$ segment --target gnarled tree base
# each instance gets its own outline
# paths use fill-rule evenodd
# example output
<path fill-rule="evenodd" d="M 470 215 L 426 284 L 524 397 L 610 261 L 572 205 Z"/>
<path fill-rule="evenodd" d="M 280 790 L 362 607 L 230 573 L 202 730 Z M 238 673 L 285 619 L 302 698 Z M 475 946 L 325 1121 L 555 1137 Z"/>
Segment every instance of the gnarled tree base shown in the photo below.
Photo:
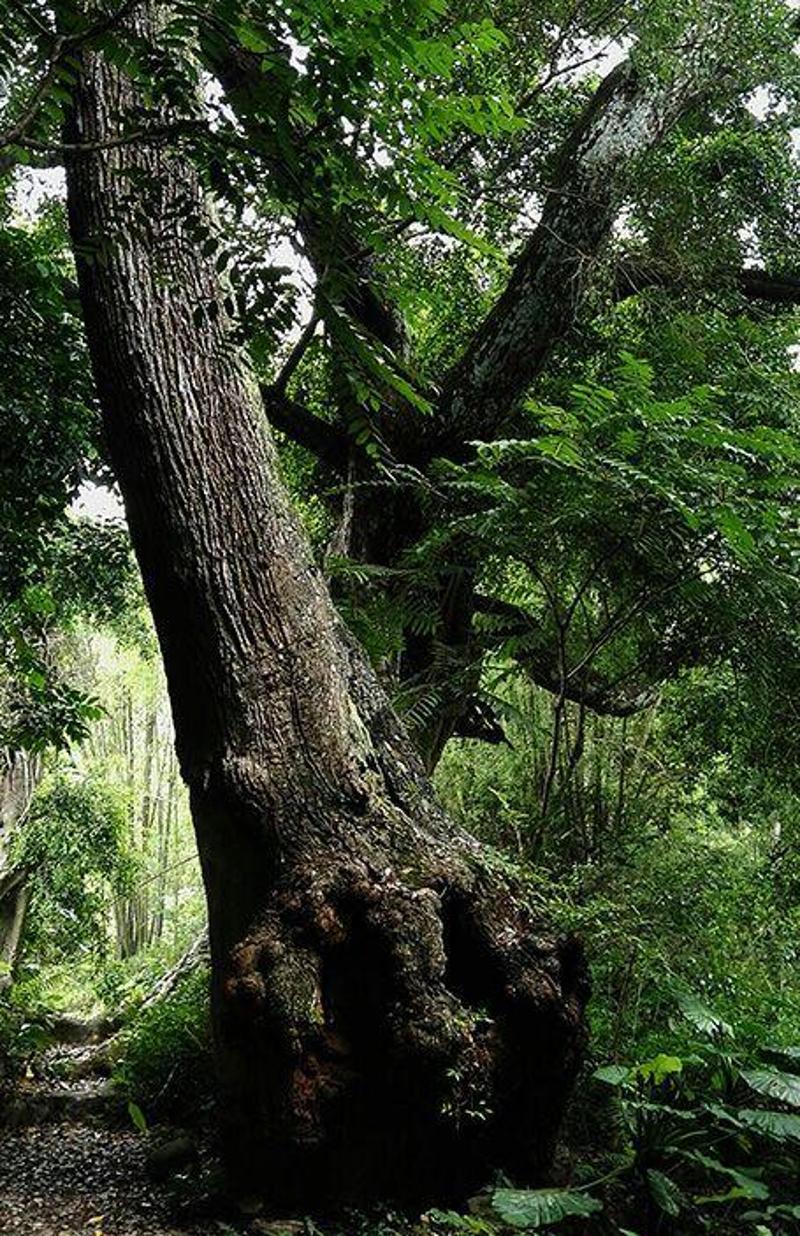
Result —
<path fill-rule="evenodd" d="M 577 942 L 540 936 L 528 912 L 504 882 L 483 874 L 451 882 L 442 876 L 411 886 L 389 870 L 379 874 L 353 863 L 312 884 L 301 881 L 282 890 L 256 930 L 231 953 L 216 1003 L 223 1072 L 223 1119 L 230 1179 L 241 1195 L 265 1195 L 272 1204 L 303 1209 L 383 1198 L 419 1203 L 452 1201 L 483 1185 L 497 1166 L 525 1181 L 544 1175 L 584 1043 L 583 1009 L 588 989 L 582 954 Z"/>

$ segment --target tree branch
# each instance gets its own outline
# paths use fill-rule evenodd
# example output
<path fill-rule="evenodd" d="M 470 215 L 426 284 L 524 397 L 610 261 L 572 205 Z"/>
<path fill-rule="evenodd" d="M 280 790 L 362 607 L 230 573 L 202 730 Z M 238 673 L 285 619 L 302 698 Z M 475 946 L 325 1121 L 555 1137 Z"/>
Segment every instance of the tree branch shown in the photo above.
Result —
<path fill-rule="evenodd" d="M 315 305 L 307 322 L 283 366 L 271 389 L 274 395 L 283 396 L 291 377 L 301 362 L 315 335 L 320 318 L 319 310 Z"/>
<path fill-rule="evenodd" d="M 557 696 L 563 693 L 564 698 L 585 706 L 597 714 L 618 717 L 631 716 L 648 708 L 655 702 L 658 692 L 658 684 L 630 684 L 610 683 L 586 665 L 579 678 L 572 672 L 560 673 L 558 651 L 541 643 L 530 641 L 526 646 L 517 648 L 515 657 L 520 667 L 536 685 Z M 530 616 L 516 606 L 497 598 L 475 595 L 475 607 L 477 612 L 508 621 L 508 634 L 524 635 L 530 640 L 533 625 Z"/>
<path fill-rule="evenodd" d="M 254 151 L 267 161 L 278 194 L 297 207 L 297 225 L 309 260 L 317 273 L 335 274 L 340 288 L 341 304 L 358 325 L 399 357 L 406 355 L 408 341 L 402 316 L 379 276 L 375 255 L 365 247 L 341 211 L 332 213 L 320 207 L 276 145 L 265 121 L 265 106 L 275 107 L 275 79 L 265 75 L 265 64 L 270 59 L 287 60 L 284 49 L 277 47 L 264 54 L 252 52 L 231 42 L 224 28 L 219 26 L 205 43 L 203 51 L 207 68 L 216 76 L 223 88 L 226 98 Z M 291 146 L 301 152 L 308 147 L 309 135 L 294 124 L 291 131 Z"/>
<path fill-rule="evenodd" d="M 117 10 L 101 15 L 85 29 L 67 34 L 58 34 L 54 36 L 46 65 L 28 100 L 17 119 L 0 133 L 0 149 L 20 143 L 35 122 L 47 97 L 56 81 L 66 55 L 74 52 L 123 22 L 141 0 L 126 0 Z"/>
<path fill-rule="evenodd" d="M 683 114 L 707 92 L 713 82 L 714 60 L 697 49 L 687 52 L 679 75 L 669 82 L 641 77 L 629 61 L 615 68 L 602 83 L 562 151 L 540 222 L 517 262 L 508 285 L 443 383 L 438 412 L 425 445 L 431 454 L 478 437 L 491 437 L 514 409 L 544 365 L 555 344 L 563 338 L 575 323 L 595 261 L 610 235 L 629 183 L 634 162 L 658 143 Z"/>
<path fill-rule="evenodd" d="M 331 424 L 325 421 L 291 398 L 278 387 L 264 384 L 259 388 L 265 412 L 270 424 L 340 473 L 346 475 L 349 456 L 353 445 L 348 436 Z"/>
<path fill-rule="evenodd" d="M 800 276 L 789 274 L 776 274 L 760 268 L 743 268 L 739 270 L 720 270 L 711 274 L 714 281 L 712 290 L 734 290 L 747 299 L 767 302 L 776 305 L 800 305 Z M 614 270 L 614 295 L 617 300 L 623 300 L 654 287 L 668 290 L 691 286 L 691 276 L 645 260 L 628 258 L 620 261 Z M 708 288 L 708 281 L 699 283 L 700 288 Z"/>

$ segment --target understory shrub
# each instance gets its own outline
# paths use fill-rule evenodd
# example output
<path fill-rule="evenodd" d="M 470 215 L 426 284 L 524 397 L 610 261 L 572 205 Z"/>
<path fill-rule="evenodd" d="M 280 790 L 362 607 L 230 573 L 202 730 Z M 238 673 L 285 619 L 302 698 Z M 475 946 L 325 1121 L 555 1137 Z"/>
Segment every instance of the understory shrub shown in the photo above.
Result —
<path fill-rule="evenodd" d="M 183 1119 L 198 1118 L 206 1111 L 213 1098 L 213 1064 L 209 1008 L 208 971 L 203 967 L 199 967 L 182 980 L 174 992 L 139 1013 L 124 1032 L 124 1049 L 114 1078 L 126 1097 L 144 1111 L 148 1120 L 167 1117 Z"/>
<path fill-rule="evenodd" d="M 428 1231 L 472 1233 L 487 1236 L 556 1227 L 579 1236 L 614 1232 L 618 1236 L 688 1236 L 707 1232 L 720 1236 L 790 1236 L 800 1230 L 800 1184 L 797 1169 L 800 1152 L 800 1046 L 777 1046 L 769 1039 L 756 1049 L 741 1044 L 733 1027 L 694 995 L 682 991 L 674 1000 L 675 1021 L 681 1020 L 686 1050 L 678 1056 L 669 1047 L 641 1063 L 604 1065 L 581 1082 L 573 1106 L 595 1108 L 596 1119 L 583 1147 L 567 1146 L 558 1165 L 561 1187 L 516 1190 L 503 1180 L 472 1201 L 469 1214 L 434 1211 L 424 1218 Z"/>

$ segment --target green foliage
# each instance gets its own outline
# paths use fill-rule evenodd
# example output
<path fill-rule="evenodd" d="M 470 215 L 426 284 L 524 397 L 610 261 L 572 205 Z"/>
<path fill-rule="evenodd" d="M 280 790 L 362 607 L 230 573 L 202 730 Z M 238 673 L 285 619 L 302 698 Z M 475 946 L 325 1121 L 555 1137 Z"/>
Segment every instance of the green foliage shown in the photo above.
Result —
<path fill-rule="evenodd" d="M 757 1090 L 772 1102 L 798 1103 L 797 1076 L 747 1068 L 747 1056 L 735 1048 L 733 1030 L 693 996 L 680 993 L 677 1004 L 701 1035 L 685 1060 L 661 1055 L 654 1060 L 626 1069 L 601 1068 L 594 1075 L 599 1082 L 614 1089 L 628 1141 L 626 1156 L 615 1171 L 614 1180 L 629 1176 L 644 1205 L 652 1214 L 680 1218 L 683 1224 L 699 1225 L 706 1210 L 712 1230 L 736 1230 L 736 1224 L 752 1213 L 752 1203 L 771 1203 L 772 1214 L 790 1213 L 796 1202 L 792 1142 L 797 1138 L 796 1116 L 785 1111 L 742 1107 L 748 1088 Z"/>
<path fill-rule="evenodd" d="M 800 1078 L 791 1074 L 780 1072 L 773 1069 L 763 1070 L 747 1070 L 742 1073 L 742 1078 L 752 1090 L 761 1095 L 800 1108 Z"/>
<path fill-rule="evenodd" d="M 0 1091 L 23 1075 L 34 1057 L 51 1045 L 51 1038 L 43 1021 L 32 1016 L 9 998 L 6 992 L 0 996 Z"/>
<path fill-rule="evenodd" d="M 553 707 L 546 694 L 517 686 L 503 689 L 508 745 L 489 746 L 469 740 L 451 744 L 437 771 L 437 785 L 450 812 L 476 835 L 515 858 L 530 875 L 531 898 L 541 916 L 579 934 L 585 943 L 594 978 L 589 1011 L 595 1060 L 635 1050 L 640 1059 L 651 1059 L 663 1050 L 663 1028 L 674 1016 L 673 991 L 698 992 L 698 997 L 679 996 L 683 1016 L 674 1054 L 683 1058 L 688 1024 L 705 1033 L 715 1027 L 721 1035 L 733 1023 L 746 1044 L 790 1044 L 800 1039 L 796 900 L 786 888 L 796 888 L 795 824 L 800 804 L 786 786 L 778 796 L 764 776 L 766 760 L 760 741 L 751 749 L 746 730 L 767 720 L 723 671 L 711 698 L 709 673 L 687 675 L 650 713 L 626 720 L 586 718 L 582 759 L 570 770 L 567 757 L 559 753 L 562 777 L 546 821 L 541 816 L 541 790 L 552 742 Z M 779 755 L 782 734 L 767 735 Z M 578 725 L 577 707 L 573 705 L 567 724 Z M 788 763 L 780 776 L 793 778 L 793 766 Z M 728 745 L 729 723 L 738 745 Z M 775 1056 L 777 1069 L 785 1070 L 785 1060 Z"/>
<path fill-rule="evenodd" d="M 752 1059 L 771 1053 L 769 1048 L 756 1049 L 755 1058 L 736 1048 L 734 1030 L 692 994 L 682 990 L 675 1001 L 694 1031 L 684 1058 L 662 1051 L 653 1058 L 631 1066 L 606 1065 L 581 1083 L 575 1106 L 598 1105 L 604 1129 L 588 1148 L 592 1161 L 573 1167 L 574 1182 L 568 1187 L 533 1190 L 494 1189 L 472 1206 L 476 1217 L 433 1212 L 427 1217 L 437 1230 L 498 1233 L 516 1230 L 536 1230 L 565 1222 L 569 1231 L 739 1232 L 758 1222 L 776 1222 L 779 1234 L 794 1230 L 781 1222 L 793 1218 L 798 1210 L 796 1163 L 797 1115 L 783 1110 L 746 1108 L 741 1104 L 753 1082 Z M 785 1074 L 783 1097 L 788 1093 L 797 1074 Z M 573 1217 L 585 1220 L 581 1227 L 568 1226 Z M 792 1048 L 787 1057 L 798 1060 Z"/>
<path fill-rule="evenodd" d="M 553 1226 L 570 1217 L 587 1217 L 600 1211 L 603 1205 L 589 1195 L 574 1191 L 553 1189 L 523 1190 L 496 1189 L 491 1196 L 491 1205 L 502 1223 L 514 1229 L 536 1229 Z"/>
<path fill-rule="evenodd" d="M 800 478 L 800 453 L 795 432 L 769 423 L 743 423 L 735 399 L 707 384 L 673 397 L 648 363 L 624 352 L 607 385 L 584 381 L 573 386 L 567 406 L 530 404 L 531 435 L 478 444 L 474 462 L 442 465 L 441 478 L 453 512 L 445 529 L 437 527 L 415 556 L 467 555 L 484 564 L 481 587 L 489 599 L 481 628 L 502 664 L 537 667 L 546 648 L 554 683 L 558 682 L 558 655 L 576 688 L 592 670 L 618 684 L 641 677 L 647 682 L 673 676 L 682 665 L 727 654 L 741 662 L 756 655 L 749 633 L 759 624 L 762 642 L 788 638 L 785 622 L 796 597 L 796 529 L 786 517 Z M 668 644 L 661 633 L 667 623 L 671 629 Z"/>
<path fill-rule="evenodd" d="M 578 1224 L 607 1199 L 603 1220 L 639 1229 L 642 1209 L 659 1233 L 692 1218 L 716 1231 L 761 1221 L 780 1229 L 797 1216 L 784 1162 L 798 1142 L 797 1088 L 800 799 L 795 701 L 800 688 L 797 607 L 798 374 L 793 359 L 797 313 L 752 305 L 733 273 L 748 262 L 791 274 L 798 254 L 796 142 L 800 88 L 789 6 L 774 0 L 639 0 L 447 5 L 441 0 L 305 0 L 273 7 L 230 0 L 176 0 L 154 45 L 113 27 L 93 33 L 87 6 L 63 0 L 58 22 L 133 74 L 144 96 L 136 124 L 153 124 L 164 102 L 193 121 L 179 140 L 219 202 L 220 232 L 189 216 L 185 224 L 229 286 L 226 307 L 266 383 L 295 348 L 300 304 L 313 303 L 315 333 L 288 386 L 326 425 L 340 427 L 351 459 L 348 483 L 294 445 L 282 447 L 284 469 L 344 616 L 379 668 L 410 726 L 421 733 L 481 674 L 481 699 L 509 740 L 493 749 L 453 742 L 438 775 L 446 805 L 495 850 L 486 861 L 527 874 L 534 907 L 587 940 L 596 991 L 590 1013 L 597 1072 L 618 1133 L 608 1191 L 589 1168 L 567 1189 L 493 1192 L 494 1216 L 431 1214 L 432 1231 Z M 80 624 L 100 623 L 152 659 L 153 634 L 143 631 L 125 534 L 64 515 L 83 478 L 105 474 L 60 208 L 21 222 L 8 193 L 0 222 L 0 296 L 5 342 L 0 376 L 0 745 L 37 751 L 72 744 L 81 779 L 56 771 L 40 789 L 16 854 L 35 873 L 26 995 L 36 1004 L 101 1001 L 128 1011 L 174 951 L 200 900 L 195 870 L 167 879 L 191 846 L 183 801 L 170 795 L 169 730 L 142 665 L 96 674 L 100 653 Z M 712 92 L 631 172 L 623 223 L 594 266 L 586 311 L 500 439 L 483 441 L 422 473 L 392 453 L 431 419 L 443 379 L 506 283 L 510 264 L 550 195 L 563 143 L 596 86 L 591 54 L 623 38 L 642 78 L 678 79 L 691 49 L 710 31 L 723 68 Z M 137 1125 L 174 1106 L 191 1112 L 210 1075 L 204 978 L 196 977 L 132 1024 L 121 1074 Z M 48 7 L 12 5 L 0 39 L 3 128 L 22 115 L 53 48 Z M 414 513 L 417 542 L 376 562 L 356 562 L 361 529 L 348 526 L 348 502 Z M 60 141 L 71 66 L 53 62 L 29 131 L 12 144 L 11 157 L 31 161 Z M 214 76 L 225 38 L 257 72 L 241 120 L 198 89 L 201 72 Z M 392 352 L 351 311 L 365 273 L 406 327 L 407 340 Z M 442 603 L 474 579 L 479 599 L 462 658 L 453 655 Z M 637 294 L 618 299 L 620 258 L 650 272 Z M 431 647 L 431 675 L 396 679 L 417 646 Z M 135 955 L 105 963 L 89 983 L 79 963 L 112 949 Z M 315 275 L 293 257 L 312 248 L 299 223 L 316 235 Z M 24 1057 L 32 1019 L 8 1027 Z M 384 1216 L 374 1231 L 408 1230 L 401 1216 Z M 398 408 L 407 422 L 396 440 L 384 432 Z M 68 958 L 74 984 L 47 966 Z"/>
<path fill-rule="evenodd" d="M 87 950 L 104 951 L 107 946 L 106 922 L 112 896 L 121 892 L 132 877 L 136 866 L 126 846 L 125 821 L 127 806 L 123 797 L 101 782 L 78 778 L 65 772 L 56 772 L 44 780 L 36 793 L 24 828 L 17 836 L 14 859 L 29 871 L 33 889 L 30 937 L 27 945 L 39 962 Z"/>
<path fill-rule="evenodd" d="M 49 550 L 47 539 L 50 525 L 60 517 L 85 474 L 92 453 L 96 423 L 81 326 L 67 292 L 68 267 L 63 257 L 63 226 L 58 216 L 45 217 L 36 227 L 4 227 L 0 211 L 0 318 L 3 322 L 3 363 L 0 367 L 0 434 L 5 445 L 0 466 L 3 478 L 0 513 L 0 596 L 17 599 Z"/>
<path fill-rule="evenodd" d="M 174 992 L 139 1013 L 125 1031 L 123 1052 L 115 1074 L 116 1080 L 122 1091 L 150 1123 L 155 1117 L 182 1118 L 198 1118 L 210 1104 L 213 1093 L 213 1069 L 208 994 L 208 972 L 201 967 L 183 978 Z"/>
<path fill-rule="evenodd" d="M 128 1114 L 135 1128 L 144 1135 L 147 1134 L 149 1127 L 145 1116 L 141 1109 L 137 1104 L 130 1100 L 127 1105 Z"/>

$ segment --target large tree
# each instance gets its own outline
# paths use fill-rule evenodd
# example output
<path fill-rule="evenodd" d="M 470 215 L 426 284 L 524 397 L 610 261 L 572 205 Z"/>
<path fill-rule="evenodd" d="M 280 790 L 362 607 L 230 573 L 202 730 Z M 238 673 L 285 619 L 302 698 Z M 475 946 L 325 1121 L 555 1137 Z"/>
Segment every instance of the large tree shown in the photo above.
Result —
<path fill-rule="evenodd" d="M 68 190 L 69 211 L 86 325 L 109 445 L 163 653 L 183 775 L 188 784 L 208 898 L 215 1024 L 228 1164 L 237 1190 L 301 1201 L 392 1193 L 445 1195 L 480 1179 L 491 1160 L 524 1173 L 542 1171 L 582 1047 L 585 974 L 577 945 L 541 934 L 521 894 L 441 812 L 412 749 L 363 655 L 344 631 L 288 501 L 255 390 L 232 338 L 213 261 L 198 251 L 194 231 L 204 212 L 197 174 L 186 160 L 169 149 L 113 140 L 138 97 L 129 79 L 102 56 L 84 53 L 69 131 Z"/>
<path fill-rule="evenodd" d="M 514 418 L 529 386 L 576 321 L 598 256 L 610 238 L 635 168 L 675 126 L 751 89 L 787 38 L 782 5 L 763 6 L 760 51 L 748 70 L 737 67 L 754 27 L 750 5 L 618 6 L 643 28 L 640 51 L 611 74 L 567 126 L 537 226 L 525 243 L 484 319 L 460 324 L 461 354 L 428 383 L 409 381 L 407 331 L 385 288 L 387 257 L 372 242 L 389 231 L 400 247 L 410 218 L 380 218 L 388 202 L 457 237 L 469 234 L 441 206 L 446 193 L 399 192 L 432 182 L 430 141 L 410 167 L 401 158 L 414 124 L 455 142 L 460 92 L 424 112 L 443 57 L 455 78 L 469 59 L 457 39 L 497 46 L 493 29 L 469 22 L 454 41 L 439 3 L 403 5 L 389 24 L 380 4 L 291 6 L 178 5 L 163 13 L 138 3 L 93 19 L 60 5 L 61 33 L 38 32 L 49 52 L 44 74 L 15 107 L 4 141 L 67 156 L 70 222 L 85 321 L 107 436 L 163 652 L 183 774 L 189 785 L 209 904 L 215 1024 L 229 1165 L 238 1191 L 315 1200 L 378 1193 L 447 1194 L 481 1179 L 490 1162 L 529 1176 L 545 1165 L 580 1050 L 585 980 L 579 949 L 545 935 L 528 912 L 523 889 L 442 815 L 413 748 L 366 659 L 342 625 L 282 486 L 259 395 L 272 419 L 312 444 L 348 476 L 348 537 L 373 565 L 393 567 L 431 524 L 429 469 L 438 454 L 469 462 L 472 438 L 493 436 Z M 317 277 L 317 306 L 286 363 L 259 391 L 242 357 L 200 183 L 230 192 L 226 142 L 249 175 L 266 172 L 274 200 L 293 218 Z M 442 574 L 438 641 L 455 652 L 449 663 L 425 636 L 407 641 L 404 672 L 416 679 L 438 664 L 460 682 L 421 742 L 430 765 L 471 697 L 453 664 L 470 671 L 476 563 L 470 557 Z M 337 418 L 324 421 L 287 394 L 319 319 L 324 321 L 336 370 Z M 32 118 L 54 79 L 73 93 L 65 141 L 31 135 Z M 208 130 L 197 115 L 197 59 L 216 75 L 232 108 Z M 363 133 L 398 172 L 351 177 L 361 151 L 341 138 Z M 501 151 L 518 157 L 523 198 L 530 155 L 524 144 Z M 377 493 L 372 470 L 411 481 Z M 492 109 L 470 97 L 478 133 Z M 476 149 L 470 137 L 443 161 Z M 311 49 L 305 73 L 293 62 Z"/>

